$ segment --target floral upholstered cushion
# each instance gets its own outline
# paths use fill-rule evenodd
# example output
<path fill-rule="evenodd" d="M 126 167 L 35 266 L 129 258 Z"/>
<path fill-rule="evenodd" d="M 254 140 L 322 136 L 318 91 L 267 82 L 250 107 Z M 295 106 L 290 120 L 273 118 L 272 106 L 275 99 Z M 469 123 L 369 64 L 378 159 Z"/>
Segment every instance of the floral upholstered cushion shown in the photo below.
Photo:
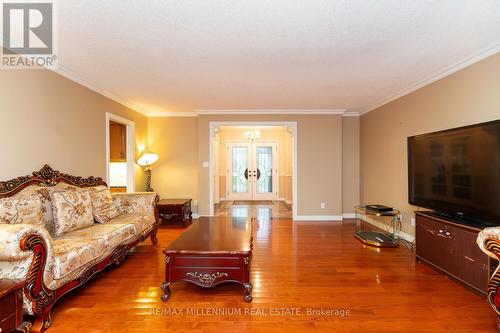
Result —
<path fill-rule="evenodd" d="M 121 225 L 117 224 L 96 224 L 89 228 L 85 228 L 67 233 L 56 239 L 57 241 L 61 240 L 65 240 L 69 241 L 74 240 L 99 240 L 98 244 L 106 251 L 111 250 L 122 244 L 126 244 L 128 240 L 129 240 L 136 236 L 135 226 L 132 224 L 125 224 Z"/>
<path fill-rule="evenodd" d="M 97 186 L 90 189 L 91 200 L 92 202 L 93 215 L 95 219 L 98 223 L 104 223 L 116 217 L 120 214 L 117 209 L 113 202 L 113 199 L 111 195 L 110 191 L 107 187 L 103 186 Z"/>
<path fill-rule="evenodd" d="M 55 279 L 60 279 L 82 267 L 97 260 L 103 259 L 102 256 L 105 253 L 104 242 L 98 239 L 68 239 L 70 240 L 62 239 L 56 239 L 53 241 L 54 257 L 54 275 Z"/>
<path fill-rule="evenodd" d="M 127 213 L 148 214 L 146 213 L 154 212 L 155 202 L 157 194 L 153 192 L 138 192 L 134 193 L 113 193 L 112 195 L 114 203 L 117 208 L 119 212 L 123 214 Z"/>
<path fill-rule="evenodd" d="M 54 221 L 54 236 L 57 237 L 71 231 L 80 229 L 85 227 L 92 226 L 94 222 L 90 194 L 88 190 L 76 188 L 70 188 L 66 189 L 53 189 L 49 191 Z"/>
<path fill-rule="evenodd" d="M 136 234 L 143 234 L 150 230 L 156 221 L 155 218 L 154 212 L 144 214 L 140 213 L 129 213 L 123 214 L 109 221 L 107 224 L 111 225 L 116 224 L 120 225 L 129 224 L 133 225 L 135 229 Z"/>
<path fill-rule="evenodd" d="M 78 189 L 78 187 L 62 182 L 57 184 L 53 187 L 43 187 L 37 186 L 29 187 L 22 192 L 29 191 L 38 193 L 41 197 L 44 214 L 44 221 L 45 227 L 49 232 L 51 236 L 55 236 L 55 231 L 54 220 L 52 211 L 52 207 L 49 192 L 55 189 Z"/>
<path fill-rule="evenodd" d="M 20 193 L 11 197 L 0 199 L 0 224 L 5 223 L 12 224 L 27 223 L 37 225 L 43 225 L 44 221 L 43 217 L 45 208 L 42 204 L 42 199 L 39 194 L 32 192 L 28 192 L 26 193 Z"/>

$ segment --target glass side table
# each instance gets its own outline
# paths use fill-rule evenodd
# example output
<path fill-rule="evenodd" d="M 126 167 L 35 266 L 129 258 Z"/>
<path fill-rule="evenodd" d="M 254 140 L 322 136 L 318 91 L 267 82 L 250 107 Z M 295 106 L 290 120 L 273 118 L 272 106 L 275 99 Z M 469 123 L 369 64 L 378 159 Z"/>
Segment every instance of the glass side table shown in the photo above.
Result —
<path fill-rule="evenodd" d="M 396 247 L 400 244 L 398 238 L 396 235 L 400 212 L 399 210 L 385 211 L 378 211 L 366 209 L 366 206 L 354 206 L 356 222 L 355 233 L 355 237 L 363 243 L 366 244 L 378 247 Z M 373 223 L 365 222 L 369 219 Z"/>

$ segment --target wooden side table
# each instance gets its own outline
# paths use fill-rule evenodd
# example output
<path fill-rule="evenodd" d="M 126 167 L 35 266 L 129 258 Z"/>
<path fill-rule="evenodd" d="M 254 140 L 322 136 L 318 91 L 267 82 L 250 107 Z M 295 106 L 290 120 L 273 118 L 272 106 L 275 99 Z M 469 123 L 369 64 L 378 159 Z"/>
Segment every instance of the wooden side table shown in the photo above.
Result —
<path fill-rule="evenodd" d="M 192 218 L 191 205 L 192 199 L 160 199 L 157 205 L 159 215 L 162 220 L 162 224 L 165 225 L 166 224 L 179 223 L 185 224 L 191 222 Z"/>
<path fill-rule="evenodd" d="M 21 280 L 0 279 L 0 332 L 10 332 L 14 331 L 21 332 L 29 332 L 31 325 L 30 323 L 23 323 L 22 304 L 23 306 L 23 289 L 25 282 Z"/>

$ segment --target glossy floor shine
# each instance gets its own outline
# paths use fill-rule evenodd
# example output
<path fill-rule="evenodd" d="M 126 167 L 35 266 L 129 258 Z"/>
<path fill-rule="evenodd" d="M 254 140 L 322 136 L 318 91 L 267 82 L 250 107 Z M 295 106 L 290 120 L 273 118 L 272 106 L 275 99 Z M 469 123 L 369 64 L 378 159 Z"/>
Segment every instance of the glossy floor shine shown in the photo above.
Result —
<path fill-rule="evenodd" d="M 406 248 L 378 249 L 363 245 L 353 237 L 354 225 L 353 221 L 335 222 L 293 222 L 288 219 L 270 219 L 271 213 L 260 210 L 263 215 L 254 221 L 254 251 L 252 263 L 253 303 L 243 303 L 241 286 L 226 285 L 207 290 L 183 283 L 171 284 L 172 295 L 167 303 L 160 302 L 160 285 L 164 277 L 164 257 L 161 251 L 181 233 L 184 229 L 159 229 L 159 245 L 153 246 L 149 240 L 136 248 L 135 252 L 120 267 L 113 267 L 99 274 L 84 286 L 66 296 L 54 308 L 52 325 L 48 332 L 284 332 L 496 332 L 495 315 L 485 300 L 454 282 L 442 276 L 426 265 L 415 262 L 414 254 Z M 226 207 L 230 212 L 216 218 L 231 218 L 232 207 Z M 249 218 L 258 211 L 249 207 Z M 244 214 L 238 206 L 235 214 Z"/>

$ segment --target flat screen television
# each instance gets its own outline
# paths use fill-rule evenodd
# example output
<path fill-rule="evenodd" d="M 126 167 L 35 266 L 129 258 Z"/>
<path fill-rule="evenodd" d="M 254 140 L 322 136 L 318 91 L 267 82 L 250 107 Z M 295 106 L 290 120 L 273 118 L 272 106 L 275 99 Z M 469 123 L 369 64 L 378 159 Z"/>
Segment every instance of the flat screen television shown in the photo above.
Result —
<path fill-rule="evenodd" d="M 408 164 L 409 204 L 431 209 L 458 219 L 474 221 L 487 224 L 500 225 L 500 120 L 496 121 L 414 136 L 408 138 Z"/>

